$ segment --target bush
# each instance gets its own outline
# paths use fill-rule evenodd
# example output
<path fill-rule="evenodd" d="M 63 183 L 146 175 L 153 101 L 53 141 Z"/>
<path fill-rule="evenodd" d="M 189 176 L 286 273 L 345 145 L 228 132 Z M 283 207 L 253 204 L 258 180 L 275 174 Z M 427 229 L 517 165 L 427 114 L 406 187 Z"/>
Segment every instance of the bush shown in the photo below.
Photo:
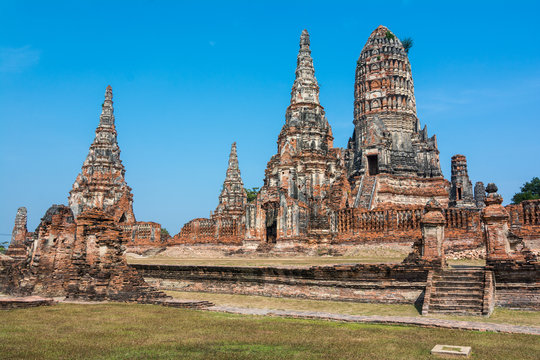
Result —
<path fill-rule="evenodd" d="M 407 54 L 409 51 L 412 47 L 414 43 L 413 39 L 409 37 L 406 37 L 401 41 L 402 45 L 406 52 Z"/>
<path fill-rule="evenodd" d="M 526 183 L 521 187 L 521 191 L 515 194 L 512 199 L 512 204 L 518 204 L 525 200 L 529 200 L 540 199 L 540 178 L 534 176 L 531 181 Z"/>
<path fill-rule="evenodd" d="M 250 202 L 254 201 L 256 198 L 259 192 L 259 188 L 258 187 L 254 187 L 250 189 L 246 188 L 245 189 L 247 196 L 247 201 Z"/>

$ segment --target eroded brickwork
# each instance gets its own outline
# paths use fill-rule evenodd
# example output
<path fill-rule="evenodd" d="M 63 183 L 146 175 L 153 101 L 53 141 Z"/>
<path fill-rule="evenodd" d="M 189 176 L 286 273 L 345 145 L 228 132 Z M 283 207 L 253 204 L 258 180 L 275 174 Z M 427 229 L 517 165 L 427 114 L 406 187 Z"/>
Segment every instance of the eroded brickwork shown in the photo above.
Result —
<path fill-rule="evenodd" d="M 220 218 L 225 218 L 238 219 L 243 215 L 245 206 L 247 203 L 247 197 L 239 168 L 236 143 L 232 143 L 226 176 L 219 198 L 219 203 L 212 217 L 213 219 Z"/>
<path fill-rule="evenodd" d="M 202 218 L 193 219 L 184 225 L 179 233 L 166 241 L 168 245 L 191 244 L 210 244 L 241 245 L 245 230 L 243 219 L 247 202 L 247 197 L 241 177 L 238 161 L 236 143 L 232 143 L 225 180 L 219 198 L 219 202 L 217 207 L 210 219 Z"/>
<path fill-rule="evenodd" d="M 24 258 L 27 256 L 26 239 L 28 237 L 27 224 L 27 210 L 25 207 L 21 207 L 17 210 L 14 227 L 12 233 L 11 242 L 5 254 L 13 258 Z"/>
<path fill-rule="evenodd" d="M 439 160 L 439 153 L 435 136 L 428 137 L 427 127 L 421 129 L 419 120 L 416 114 L 416 105 L 411 68 L 407 54 L 400 41 L 390 30 L 380 25 L 370 36 L 360 55 L 356 68 L 354 114 L 354 132 L 349 141 L 347 153 L 347 163 L 349 174 L 356 197 L 355 206 L 365 207 L 371 209 L 378 203 L 417 204 L 424 205 L 432 196 L 443 205 L 448 201 L 448 183 L 442 176 Z M 390 174 L 396 177 L 382 177 L 378 174 Z M 425 186 L 425 179 L 435 179 Z M 397 185 L 396 178 L 401 180 L 402 184 Z M 390 189 L 397 188 L 397 192 Z"/>
<path fill-rule="evenodd" d="M 120 152 L 117 142 L 112 105 L 112 89 L 108 86 L 99 125 L 87 158 L 69 196 L 69 206 L 54 205 L 49 208 L 34 233 L 28 233 L 26 229 L 26 209 L 22 208 L 17 213 L 12 241 L 14 249 L 23 248 L 25 256 L 2 259 L 0 291 L 21 295 L 63 296 L 82 299 L 151 302 L 162 302 L 168 296 L 146 284 L 137 271 L 127 265 L 124 253 L 126 241 L 133 235 L 139 240 L 159 240 L 161 227 L 155 223 L 136 223 L 133 212 L 131 191 L 124 179 L 125 170 L 119 158 Z"/>
<path fill-rule="evenodd" d="M 453 156 L 451 160 L 451 178 L 450 201 L 449 205 L 455 207 L 467 207 L 472 208 L 476 207 L 473 191 L 472 183 L 469 178 L 467 168 L 467 162 L 465 156 L 457 154 Z"/>
<path fill-rule="evenodd" d="M 125 181 L 125 170 L 120 158 L 120 149 L 118 145 L 112 97 L 112 87 L 107 86 L 99 124 L 96 130 L 96 136 L 91 146 L 87 157 L 83 164 L 81 173 L 77 176 L 69 197 L 69 204 L 75 217 L 88 208 L 100 209 L 113 217 L 117 223 L 134 224 L 135 218 L 132 205 L 133 199 L 130 188 Z"/>
<path fill-rule="evenodd" d="M 278 247 L 287 247 L 290 241 L 309 238 L 317 242 L 329 241 L 331 237 L 333 211 L 350 205 L 350 187 L 347 180 L 342 150 L 334 148 L 332 132 L 323 108 L 319 101 L 319 88 L 316 78 L 311 54 L 309 33 L 304 29 L 300 39 L 300 48 L 297 59 L 296 77 L 291 92 L 291 100 L 285 115 L 285 123 L 279 135 L 277 143 L 277 154 L 272 157 L 268 163 L 263 186 L 255 202 L 248 208 L 245 220 L 246 226 L 246 241 L 262 244 L 274 244 Z"/>

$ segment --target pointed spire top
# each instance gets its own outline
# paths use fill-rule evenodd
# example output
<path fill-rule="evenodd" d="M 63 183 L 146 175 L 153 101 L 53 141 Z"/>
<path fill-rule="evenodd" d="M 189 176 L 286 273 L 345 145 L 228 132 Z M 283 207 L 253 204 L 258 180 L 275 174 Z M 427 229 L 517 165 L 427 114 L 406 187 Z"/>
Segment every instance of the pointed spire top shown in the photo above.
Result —
<path fill-rule="evenodd" d="M 320 105 L 319 102 L 319 87 L 315 75 L 313 64 L 313 60 L 311 56 L 310 43 L 310 39 L 308 31 L 304 29 L 302 32 L 300 39 L 300 48 L 297 59 L 296 78 L 292 88 L 291 97 L 291 104 L 308 103 Z"/>
<path fill-rule="evenodd" d="M 300 49 L 305 49 L 309 50 L 310 44 L 310 39 L 308 31 L 305 28 L 302 32 L 300 40 Z"/>
<path fill-rule="evenodd" d="M 112 98 L 113 98 L 112 88 L 109 84 L 106 89 L 105 100 L 102 106 L 102 112 L 100 118 L 100 126 L 105 125 L 110 126 L 114 126 L 114 122 L 115 120 L 114 115 L 114 111 Z"/>
<path fill-rule="evenodd" d="M 112 88 L 111 85 L 108 85 L 106 89 L 105 98 L 105 100 L 110 100 L 112 101 L 113 96 L 112 92 Z"/>
<path fill-rule="evenodd" d="M 228 167 L 226 177 L 226 181 L 240 178 L 240 182 L 241 180 L 240 173 L 237 154 L 237 149 L 236 142 L 233 142 L 232 146 L 231 144 L 231 149 L 229 157 Z"/>
<path fill-rule="evenodd" d="M 236 141 L 231 146 L 227 171 L 226 176 L 219 199 L 219 203 L 214 213 L 214 216 L 226 215 L 236 217 L 240 216 L 243 212 L 247 197 L 241 177 L 241 174 L 239 168 L 237 154 Z"/>

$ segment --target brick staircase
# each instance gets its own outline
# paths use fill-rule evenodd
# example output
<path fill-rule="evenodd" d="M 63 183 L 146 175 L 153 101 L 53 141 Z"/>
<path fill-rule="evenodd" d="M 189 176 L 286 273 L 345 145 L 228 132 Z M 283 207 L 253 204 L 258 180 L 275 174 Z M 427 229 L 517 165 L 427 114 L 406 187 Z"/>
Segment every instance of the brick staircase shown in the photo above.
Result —
<path fill-rule="evenodd" d="M 463 269 L 455 269 L 433 270 L 428 274 L 428 278 L 422 311 L 423 315 L 430 313 L 434 313 L 464 315 L 482 315 L 489 316 L 493 310 L 494 296 L 494 289 L 493 276 L 491 271 L 487 271 L 482 268 L 465 268 Z"/>
<path fill-rule="evenodd" d="M 373 196 L 376 184 L 376 176 L 364 175 L 362 178 L 355 203 L 355 207 L 365 208 L 366 209 L 370 209 Z"/>

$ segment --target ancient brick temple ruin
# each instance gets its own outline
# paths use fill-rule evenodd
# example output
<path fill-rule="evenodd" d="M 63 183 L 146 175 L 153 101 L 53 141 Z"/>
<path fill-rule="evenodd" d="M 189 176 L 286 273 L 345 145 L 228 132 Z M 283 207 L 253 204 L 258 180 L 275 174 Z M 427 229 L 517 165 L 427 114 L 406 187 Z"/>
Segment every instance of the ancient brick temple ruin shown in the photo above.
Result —
<path fill-rule="evenodd" d="M 174 278 L 183 289 L 249 293 L 382 302 L 414 302 L 422 299 L 425 313 L 463 311 L 488 315 L 496 302 L 501 306 L 539 308 L 540 266 L 534 250 L 540 248 L 540 199 L 503 207 L 495 185 L 476 182 L 474 189 L 468 174 L 466 157 L 460 154 L 452 157 L 450 182 L 442 176 L 435 134 L 429 138 L 426 125 L 422 128 L 417 115 L 411 66 L 401 41 L 386 27 L 380 25 L 369 37 L 358 59 L 354 84 L 354 129 L 346 149 L 334 147 L 331 127 L 320 102 L 308 31 L 302 31 L 290 103 L 285 111 L 285 121 L 277 140 L 277 150 L 267 164 L 262 187 L 254 200 L 248 202 L 239 166 L 236 143 L 232 144 L 225 178 L 216 209 L 210 217 L 191 220 L 174 237 L 162 236 L 160 223 L 137 221 L 133 211 L 133 195 L 125 180 L 116 133 L 111 87 L 107 88 L 98 127 L 87 157 L 69 195 L 69 206 L 52 205 L 33 234 L 27 230 L 25 207 L 17 211 L 11 244 L 6 256 L 0 256 L 0 292 L 65 296 L 76 298 L 159 302 L 166 296 L 146 284 L 135 268 L 159 285 L 164 279 L 170 288 Z M 412 253 L 399 265 L 361 265 L 300 270 L 198 267 L 128 266 L 124 256 L 125 249 L 163 248 L 169 246 L 226 249 L 225 253 L 252 252 L 297 255 L 330 248 L 335 253 L 362 244 L 381 244 L 396 243 L 412 245 Z M 486 266 L 476 270 L 452 272 L 445 268 L 447 254 L 480 249 L 485 252 Z M 459 291 L 447 291 L 468 281 L 475 294 L 465 300 Z"/>
<path fill-rule="evenodd" d="M 2 260 L 0 266 L 0 291 L 16 295 L 30 295 L 34 294 L 98 300 L 109 300 L 159 302 L 168 297 L 165 294 L 149 286 L 137 272 L 127 264 L 124 253 L 126 242 L 136 236 L 138 225 L 133 214 L 131 189 L 127 185 L 124 177 L 125 171 L 121 162 L 113 111 L 112 90 L 108 85 L 99 124 L 87 158 L 69 196 L 69 206 L 54 205 L 49 208 L 34 233 L 27 233 L 26 208 L 20 208 L 17 213 L 11 244 L 7 253 L 10 258 Z"/>
<path fill-rule="evenodd" d="M 210 219 L 196 219 L 187 223 L 178 234 L 168 241 L 166 245 L 195 244 L 224 244 L 241 246 L 246 250 L 266 250 L 296 253 L 315 248 L 366 243 L 412 243 L 422 238 L 421 221 L 425 205 L 431 198 L 440 204 L 445 223 L 444 246 L 453 251 L 482 248 L 485 242 L 482 227 L 481 210 L 484 206 L 485 190 L 482 182 L 477 182 L 474 189 L 468 175 L 466 157 L 462 155 L 452 156 L 451 182 L 442 176 L 435 134 L 429 138 L 426 126 L 421 128 L 417 115 L 411 67 L 406 51 L 398 38 L 384 26 L 379 26 L 370 36 L 359 57 L 354 87 L 354 131 L 346 149 L 333 147 L 332 130 L 319 99 L 319 87 L 315 74 L 308 31 L 302 31 L 290 103 L 285 112 L 285 122 L 277 140 L 277 152 L 268 162 L 263 185 L 255 200 L 247 204 L 243 192 L 235 145 L 231 152 L 227 174 L 217 209 Z M 514 231 L 519 234 L 524 218 L 515 211 Z"/>
<path fill-rule="evenodd" d="M 448 202 L 448 185 L 442 174 L 440 167 L 436 136 L 428 137 L 427 127 L 421 128 L 416 112 L 416 105 L 411 68 L 406 51 L 398 38 L 385 27 L 379 26 L 370 36 L 360 55 L 356 69 L 354 111 L 354 131 L 348 145 L 347 165 L 355 199 L 354 206 L 371 209 L 380 204 L 424 205 L 430 198 L 434 198 L 445 206 Z"/>

